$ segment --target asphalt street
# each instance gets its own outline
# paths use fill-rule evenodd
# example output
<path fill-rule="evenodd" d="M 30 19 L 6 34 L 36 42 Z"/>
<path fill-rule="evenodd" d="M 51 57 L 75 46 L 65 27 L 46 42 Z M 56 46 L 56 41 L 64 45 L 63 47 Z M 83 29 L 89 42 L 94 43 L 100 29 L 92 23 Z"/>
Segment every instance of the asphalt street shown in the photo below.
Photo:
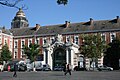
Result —
<path fill-rule="evenodd" d="M 14 72 L 0 72 L 0 80 L 120 80 L 120 71 L 101 71 L 103 72 L 95 71 L 76 71 L 72 72 L 72 75 L 67 74 L 65 77 L 64 72 L 60 71 L 47 71 L 49 72 L 45 71 L 44 72 L 42 71 L 38 72 L 17 72 L 18 77 L 17 75 L 17 77 L 12 77 L 13 73 Z"/>

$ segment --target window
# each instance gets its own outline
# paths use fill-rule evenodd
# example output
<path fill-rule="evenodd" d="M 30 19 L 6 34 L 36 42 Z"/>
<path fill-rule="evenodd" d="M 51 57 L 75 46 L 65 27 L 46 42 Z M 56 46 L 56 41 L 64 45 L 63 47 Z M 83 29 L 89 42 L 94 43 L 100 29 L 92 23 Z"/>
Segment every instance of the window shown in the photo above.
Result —
<path fill-rule="evenodd" d="M 28 48 L 32 42 L 32 39 L 29 39 L 28 44 Z"/>
<path fill-rule="evenodd" d="M 39 54 L 36 59 L 38 61 L 43 61 L 44 60 L 43 57 L 44 59 L 43 55 L 44 54 Z"/>
<path fill-rule="evenodd" d="M 47 43 L 47 39 L 45 38 L 43 38 L 43 44 L 46 44 Z"/>
<path fill-rule="evenodd" d="M 12 41 L 10 41 L 10 48 L 12 48 Z"/>
<path fill-rule="evenodd" d="M 17 52 L 15 51 L 14 56 L 15 60 L 17 57 Z"/>
<path fill-rule="evenodd" d="M 114 33 L 110 33 L 110 42 L 111 42 L 116 38 L 116 34 Z"/>
<path fill-rule="evenodd" d="M 15 44 L 14 48 L 15 48 L 19 47 L 16 45 L 18 44 L 16 40 L 15 42 Z"/>
<path fill-rule="evenodd" d="M 26 41 L 22 41 L 21 44 L 21 48 L 24 48 L 25 42 Z"/>
<path fill-rule="evenodd" d="M 55 41 L 55 38 L 53 37 L 52 38 L 51 36 L 50 41 L 52 45 Z"/>
<path fill-rule="evenodd" d="M 36 38 L 35 41 L 36 44 L 39 44 L 39 38 Z"/>
<path fill-rule="evenodd" d="M 66 36 L 66 42 L 70 42 L 71 36 Z"/>
<path fill-rule="evenodd" d="M 74 36 L 74 42 L 75 44 L 79 44 L 79 36 Z"/>
<path fill-rule="evenodd" d="M 4 43 L 5 44 L 7 44 L 7 38 L 5 36 Z"/>
<path fill-rule="evenodd" d="M 21 57 L 19 58 L 23 58 L 24 54 L 25 56 L 23 49 L 21 52 Z"/>
<path fill-rule="evenodd" d="M 102 40 L 105 44 L 106 40 L 106 34 L 104 33 L 101 34 Z"/>

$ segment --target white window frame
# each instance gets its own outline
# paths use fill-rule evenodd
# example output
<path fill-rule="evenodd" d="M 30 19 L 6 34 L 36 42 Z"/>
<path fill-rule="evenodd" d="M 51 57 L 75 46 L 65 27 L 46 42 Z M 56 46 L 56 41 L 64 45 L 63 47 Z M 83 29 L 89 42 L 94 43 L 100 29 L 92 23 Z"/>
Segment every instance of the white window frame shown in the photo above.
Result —
<path fill-rule="evenodd" d="M 20 58 L 23 58 L 24 50 L 21 50 L 21 53 Z"/>
<path fill-rule="evenodd" d="M 105 33 L 101 33 L 102 41 L 103 39 L 103 35 L 105 39 L 105 43 L 106 41 L 106 34 Z"/>
<path fill-rule="evenodd" d="M 66 37 L 66 42 L 70 42 L 71 38 L 71 36 L 69 35 L 67 36 Z"/>
<path fill-rule="evenodd" d="M 15 40 L 14 43 L 14 48 L 17 48 L 18 48 L 18 40 Z M 17 45 L 16 43 L 17 41 Z M 17 47 L 16 47 L 16 46 L 17 46 Z"/>
<path fill-rule="evenodd" d="M 75 44 L 79 44 L 79 36 L 78 35 L 74 35 L 74 42 Z M 76 38 L 78 38 L 78 41 L 76 41 Z"/>
<path fill-rule="evenodd" d="M 52 40 L 54 40 L 55 42 L 55 37 L 50 37 L 50 43 L 52 44 L 53 43 Z"/>
<path fill-rule="evenodd" d="M 39 38 L 35 38 L 35 43 L 38 44 L 39 44 Z M 37 43 L 37 41 L 38 41 L 38 42 Z"/>
<path fill-rule="evenodd" d="M 12 40 L 10 40 L 10 49 L 12 49 Z"/>
<path fill-rule="evenodd" d="M 32 38 L 30 39 L 28 39 L 28 48 L 30 44 L 30 40 L 32 44 Z"/>
<path fill-rule="evenodd" d="M 17 59 L 18 57 L 18 51 L 15 50 L 14 53 L 14 59 Z M 16 57 L 15 58 L 15 56 L 16 56 Z"/>
<path fill-rule="evenodd" d="M 43 39 L 43 44 L 44 46 L 45 42 L 44 40 L 48 40 L 47 39 L 45 36 Z"/>
<path fill-rule="evenodd" d="M 7 39 L 5 36 L 4 41 L 4 45 L 7 44 L 8 44 Z"/>
<path fill-rule="evenodd" d="M 21 48 L 23 48 L 23 45 L 25 45 L 25 39 L 22 39 L 21 42 Z M 24 41 L 24 44 L 23 43 Z"/>
<path fill-rule="evenodd" d="M 112 36 L 114 35 L 114 38 L 116 38 L 116 33 L 115 32 L 111 32 L 110 35 L 110 42 L 112 42 L 114 40 Z"/>

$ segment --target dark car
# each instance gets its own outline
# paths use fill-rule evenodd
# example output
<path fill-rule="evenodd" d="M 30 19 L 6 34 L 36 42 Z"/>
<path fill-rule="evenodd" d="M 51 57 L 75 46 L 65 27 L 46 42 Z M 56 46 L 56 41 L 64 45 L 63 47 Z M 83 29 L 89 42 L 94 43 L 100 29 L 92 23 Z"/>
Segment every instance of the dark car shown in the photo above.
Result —
<path fill-rule="evenodd" d="M 47 64 L 46 64 L 42 66 L 42 71 L 51 71 L 50 66 Z"/>
<path fill-rule="evenodd" d="M 10 66 L 10 71 L 14 71 L 14 64 L 17 64 L 18 66 L 18 61 L 11 61 L 7 63 L 4 65 L 4 71 L 8 71 L 8 66 Z"/>
<path fill-rule="evenodd" d="M 36 67 L 36 71 L 42 71 L 43 68 L 41 67 Z"/>
<path fill-rule="evenodd" d="M 25 64 L 18 64 L 18 71 L 26 71 L 27 69 L 27 65 Z"/>
<path fill-rule="evenodd" d="M 79 66 L 75 66 L 74 69 L 74 71 L 87 71 L 87 69 L 83 67 L 80 68 Z"/>
<path fill-rule="evenodd" d="M 56 71 L 63 71 L 64 67 L 65 66 L 55 66 L 53 70 Z"/>
<path fill-rule="evenodd" d="M 113 68 L 112 67 L 104 66 L 106 65 L 102 66 L 99 66 L 97 69 L 100 71 L 106 70 L 111 71 L 113 71 Z"/>
<path fill-rule="evenodd" d="M 16 63 L 17 67 L 17 71 L 26 71 L 27 69 L 27 68 L 26 64 L 20 63 L 18 62 L 20 61 L 12 61 L 8 62 L 8 63 L 4 65 L 4 71 L 8 71 L 8 66 L 10 66 L 10 71 L 14 71 L 14 66 Z"/>

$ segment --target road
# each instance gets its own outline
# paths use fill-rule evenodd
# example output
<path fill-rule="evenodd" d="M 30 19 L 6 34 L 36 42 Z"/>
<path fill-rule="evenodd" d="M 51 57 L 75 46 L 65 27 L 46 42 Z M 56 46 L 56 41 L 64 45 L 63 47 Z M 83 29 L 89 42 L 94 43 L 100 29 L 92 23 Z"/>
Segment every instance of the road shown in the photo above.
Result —
<path fill-rule="evenodd" d="M 120 71 L 101 71 L 103 72 L 95 71 L 76 71 L 72 72 L 72 75 L 67 74 L 66 77 L 62 71 L 51 71 L 45 72 L 41 71 L 39 72 L 17 72 L 17 76 L 18 75 L 15 79 L 15 77 L 12 77 L 13 73 L 14 72 L 0 72 L 0 80 L 120 80 Z"/>

